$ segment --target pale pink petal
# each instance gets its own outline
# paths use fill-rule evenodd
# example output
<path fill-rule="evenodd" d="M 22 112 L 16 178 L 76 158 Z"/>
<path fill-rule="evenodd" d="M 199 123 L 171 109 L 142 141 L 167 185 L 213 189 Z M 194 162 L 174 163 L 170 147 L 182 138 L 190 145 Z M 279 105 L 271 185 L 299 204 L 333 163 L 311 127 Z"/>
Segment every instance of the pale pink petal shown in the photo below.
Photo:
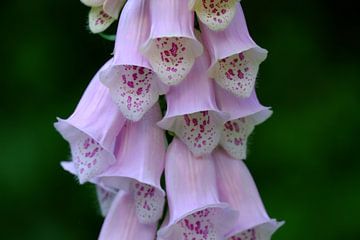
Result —
<path fill-rule="evenodd" d="M 141 121 L 135 122 L 128 121 L 121 132 L 118 137 L 116 154 L 117 162 L 100 176 L 100 181 L 103 185 L 116 190 L 122 189 L 133 193 L 136 204 L 136 212 L 140 222 L 147 223 L 156 222 L 161 216 L 163 211 L 164 199 L 165 194 L 160 185 L 160 179 L 164 168 L 165 152 L 165 139 L 164 132 L 156 126 L 156 122 L 161 119 L 161 113 L 158 105 L 155 105 L 144 117 Z"/>
<path fill-rule="evenodd" d="M 213 31 L 220 31 L 226 29 L 233 19 L 236 13 L 236 6 L 239 0 L 190 0 L 189 3 L 190 8 L 194 10 L 201 22 L 203 22 L 207 27 Z"/>
<path fill-rule="evenodd" d="M 186 1 L 172 0 L 149 0 L 152 25 L 150 35 L 143 47 L 142 51 L 148 59 L 154 70 L 165 84 L 170 85 L 175 85 L 180 83 L 187 75 L 190 71 L 194 63 L 195 59 L 201 55 L 203 51 L 202 45 L 196 38 L 194 32 L 194 14 L 188 9 Z"/>
<path fill-rule="evenodd" d="M 259 65 L 267 58 L 267 51 L 259 47 L 250 36 L 247 27 L 243 11 L 239 3 L 237 6 L 237 13 L 232 23 L 224 31 L 214 32 L 210 30 L 201 23 L 202 35 L 205 45 L 210 52 L 211 60 L 211 66 L 209 69 L 210 76 L 215 79 L 220 86 L 239 97 L 249 97 L 254 88 L 259 67 Z"/>
<path fill-rule="evenodd" d="M 249 98 L 241 99 L 236 97 L 220 87 L 216 87 L 216 97 L 219 108 L 230 115 L 229 121 L 224 124 L 223 127 L 219 144 L 234 158 L 241 160 L 246 159 L 247 149 L 247 140 L 249 136 L 253 131 L 256 125 L 260 124 L 271 116 L 272 112 L 269 108 L 262 106 L 258 100 L 254 90 Z"/>
<path fill-rule="evenodd" d="M 149 64 L 139 51 L 140 47 L 148 37 L 150 29 L 150 20 L 148 14 L 148 0 L 129 0 L 126 4 L 122 12 L 118 28 L 116 39 L 114 55 L 114 60 L 109 68 L 105 69 L 100 75 L 101 80 L 110 90 L 111 95 L 116 104 L 119 106 L 120 110 L 127 119 L 135 121 L 140 120 L 147 111 L 157 102 L 159 95 L 163 93 L 158 83 L 158 79 L 156 75 L 151 69 Z"/>
<path fill-rule="evenodd" d="M 70 145 L 75 169 L 80 182 L 83 183 L 95 177 L 104 171 L 116 161 L 113 153 L 115 144 L 116 137 L 125 123 L 124 119 L 111 99 L 108 89 L 101 84 L 97 74 L 96 74 L 81 99 L 74 113 L 67 120 L 59 119 L 55 126 L 61 135 L 68 141 Z M 103 66 L 105 67 L 110 63 L 109 62 Z"/>
<path fill-rule="evenodd" d="M 98 7 L 92 7 L 89 13 L 89 28 L 92 33 L 98 33 L 102 32 L 108 28 L 115 20 L 116 19 L 112 17 L 104 11 L 102 6 Z"/>
<path fill-rule="evenodd" d="M 237 159 L 246 159 L 247 149 L 247 139 L 254 129 L 255 128 L 255 124 L 253 120 L 250 115 L 250 117 L 246 117 L 226 122 L 224 125 L 220 141 L 220 145 L 233 157 Z"/>
<path fill-rule="evenodd" d="M 239 213 L 238 219 L 231 232 L 227 234 L 230 240 L 238 240 L 239 237 L 251 236 L 254 234 L 256 240 L 261 239 L 261 240 L 270 239 L 271 234 L 277 230 L 283 223 L 270 219 L 264 207 L 255 184 L 248 170 L 243 162 L 232 158 L 221 149 L 220 148 L 214 151 L 213 155 L 215 162 L 217 178 L 217 182 L 219 189 L 221 202 L 222 201 L 229 203 L 231 207 L 238 211 Z M 264 236 L 266 232 L 268 236 Z M 234 238 L 230 237 L 237 236 Z"/>
<path fill-rule="evenodd" d="M 196 156 L 198 156 L 209 153 L 216 147 L 219 141 L 223 124 L 228 120 L 227 115 L 219 111 L 215 102 L 213 83 L 206 75 L 206 70 L 208 66 L 208 55 L 204 53 L 204 55 L 198 58 L 192 70 L 186 79 L 180 84 L 171 88 L 169 92 L 166 96 L 167 102 L 167 111 L 165 116 L 162 121 L 157 124 L 164 129 L 174 132 L 189 148 Z"/>
<path fill-rule="evenodd" d="M 216 184 L 216 175 L 214 166 L 214 162 L 210 155 L 205 157 L 195 158 L 192 153 L 188 151 L 186 147 L 182 142 L 175 138 L 169 147 L 166 157 L 166 167 L 165 172 L 169 210 L 169 214 L 167 220 L 158 233 L 158 238 L 162 240 L 181 240 L 192 239 L 201 240 L 223 239 L 226 233 L 230 231 L 235 222 L 234 221 L 237 217 L 237 213 L 229 209 L 228 206 L 220 201 Z"/>
<path fill-rule="evenodd" d="M 79 0 L 85 5 L 91 7 L 97 7 L 102 6 L 105 0 Z"/>
<path fill-rule="evenodd" d="M 120 11 L 123 6 L 125 2 L 125 0 L 105 0 L 104 2 L 103 9 L 106 13 L 112 17 L 112 18 L 117 19 L 119 16 Z M 128 0 L 128 2 L 130 1 L 132 0 Z"/>
<path fill-rule="evenodd" d="M 133 198 L 130 194 L 121 191 L 116 196 L 103 224 L 100 235 L 98 239 L 101 240 L 131 240 L 135 239 L 148 240 L 154 240 L 156 233 L 156 224 L 144 224 L 140 223 L 136 215 L 135 206 Z"/>
<path fill-rule="evenodd" d="M 111 191 L 109 191 L 99 186 L 96 186 L 96 190 L 99 204 L 100 206 L 101 214 L 105 217 L 107 214 L 109 210 L 116 195 L 116 193 Z"/>

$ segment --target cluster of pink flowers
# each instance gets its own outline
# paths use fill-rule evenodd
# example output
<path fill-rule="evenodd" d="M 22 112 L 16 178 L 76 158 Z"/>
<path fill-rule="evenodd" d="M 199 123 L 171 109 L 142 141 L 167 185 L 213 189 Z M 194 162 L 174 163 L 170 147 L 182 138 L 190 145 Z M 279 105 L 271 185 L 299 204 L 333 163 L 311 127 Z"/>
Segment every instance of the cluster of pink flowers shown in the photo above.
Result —
<path fill-rule="evenodd" d="M 58 119 L 54 126 L 70 144 L 72 161 L 62 163 L 63 168 L 77 176 L 81 184 L 88 182 L 96 184 L 99 202 L 105 219 L 99 238 L 103 240 L 125 239 L 130 240 L 267 240 L 283 223 L 270 218 L 267 214 L 250 173 L 243 162 L 246 158 L 247 139 L 257 125 L 265 121 L 272 113 L 270 109 L 261 105 L 257 98 L 254 88 L 259 65 L 266 59 L 267 51 L 256 44 L 250 37 L 240 3 L 236 0 L 81 0 L 85 4 L 92 7 L 89 16 L 89 27 L 92 32 L 97 33 L 104 31 L 119 17 L 113 57 L 99 70 L 90 83 L 74 112 L 68 119 Z M 160 95 L 165 95 L 167 108 L 164 117 L 158 103 Z M 167 130 L 175 138 L 168 144 L 165 135 Z M 166 190 L 161 187 L 160 178 L 165 173 Z M 196 15 L 200 30 L 194 28 Z"/>

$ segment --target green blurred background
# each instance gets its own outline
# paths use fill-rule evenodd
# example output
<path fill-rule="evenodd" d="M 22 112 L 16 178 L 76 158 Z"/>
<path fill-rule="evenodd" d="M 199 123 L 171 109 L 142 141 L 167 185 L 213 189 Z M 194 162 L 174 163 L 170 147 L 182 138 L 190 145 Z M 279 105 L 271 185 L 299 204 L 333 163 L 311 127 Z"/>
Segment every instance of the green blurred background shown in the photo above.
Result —
<path fill-rule="evenodd" d="M 348 239 L 360 239 L 360 166 L 358 154 L 360 132 L 359 95 L 359 39 L 358 13 L 349 1 L 318 0 L 289 1 L 243 0 L 243 5 L 250 30 L 255 40 L 270 51 L 269 59 L 261 66 L 257 90 L 262 102 L 273 107 L 275 113 L 269 121 L 257 128 L 251 140 L 248 166 L 253 174 L 270 215 L 288 222 L 272 239 L 282 240 L 325 239 L 329 240 Z M 1 28 L 0 53 L 1 58 L 0 131 L 0 155 L 1 159 L 0 176 L 0 239 L 96 239 L 102 222 L 98 209 L 94 189 L 91 185 L 79 186 L 72 176 L 61 170 L 59 162 L 68 158 L 69 152 L 67 144 L 55 131 L 52 125 L 56 116 L 66 117 L 71 113 L 93 74 L 109 57 L 114 44 L 86 31 L 87 8 L 76 1 L 51 1 L 47 0 L 27 1 L 14 0 L 1 2 L 0 11 Z"/>

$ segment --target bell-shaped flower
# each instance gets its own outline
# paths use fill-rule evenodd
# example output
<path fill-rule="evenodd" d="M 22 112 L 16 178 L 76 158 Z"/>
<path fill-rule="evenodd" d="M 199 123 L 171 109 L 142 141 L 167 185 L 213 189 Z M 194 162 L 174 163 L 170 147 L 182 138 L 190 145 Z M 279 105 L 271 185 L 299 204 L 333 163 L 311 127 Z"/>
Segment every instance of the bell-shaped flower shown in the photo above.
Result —
<path fill-rule="evenodd" d="M 99 240 L 133 240 L 137 239 L 146 240 L 154 240 L 156 233 L 156 223 L 152 224 L 144 224 L 140 223 L 136 215 L 136 206 L 132 195 L 121 190 L 116 196 L 108 213 L 103 224 L 102 228 L 100 233 Z"/>
<path fill-rule="evenodd" d="M 249 98 L 241 99 L 236 97 L 225 90 L 217 86 L 215 89 L 216 93 L 217 104 L 222 111 L 229 114 L 230 116 L 229 120 L 223 126 L 220 141 L 219 143 L 233 158 L 241 160 L 246 159 L 247 149 L 247 139 L 253 131 L 256 125 L 260 124 L 267 120 L 272 115 L 272 111 L 267 107 L 261 105 L 256 95 L 255 91 L 253 91 Z"/>
<path fill-rule="evenodd" d="M 209 75 L 222 87 L 239 97 L 249 97 L 254 88 L 259 67 L 259 65 L 267 58 L 267 50 L 260 48 L 253 40 L 250 36 L 247 27 L 243 11 L 239 3 L 237 6 L 237 12 L 235 18 L 228 28 L 223 31 L 215 32 L 208 29 L 204 24 L 200 24 L 202 31 L 202 38 L 211 56 L 211 66 L 209 69 Z"/>
<path fill-rule="evenodd" d="M 116 192 L 114 191 L 110 191 L 102 187 L 97 185 L 96 187 L 96 191 L 99 204 L 102 216 L 104 216 L 105 217 L 109 211 L 110 208 L 113 202 L 116 195 Z"/>
<path fill-rule="evenodd" d="M 182 81 L 190 71 L 194 63 L 195 59 L 201 55 L 203 50 L 202 44 L 196 39 L 194 32 L 194 13 L 189 10 L 187 6 L 187 2 L 183 0 L 148 0 L 150 4 L 151 23 L 152 23 L 150 35 L 142 49 L 143 54 L 146 56 L 153 68 L 163 82 L 168 85 L 176 85 Z"/>
<path fill-rule="evenodd" d="M 118 28 L 115 45 L 114 57 L 111 66 L 100 73 L 100 80 L 110 89 L 110 93 L 115 103 L 119 106 L 120 110 L 127 119 L 135 121 L 140 120 L 145 113 L 158 101 L 159 94 L 163 94 L 164 88 L 151 68 L 148 62 L 139 51 L 140 46 L 145 42 L 149 35 L 150 27 L 150 19 L 148 9 L 149 4 L 147 0 L 129 0 L 124 7 L 120 18 Z"/>
<path fill-rule="evenodd" d="M 237 213 L 229 208 L 227 204 L 220 202 L 218 191 L 216 184 L 216 176 L 214 162 L 210 155 L 202 157 L 196 158 L 194 156 L 180 140 L 175 138 L 167 150 L 165 172 L 169 210 L 166 220 L 161 228 L 158 232 L 158 239 L 161 240 L 187 240 L 204 240 L 223 239 L 235 224 L 237 217 Z"/>
<path fill-rule="evenodd" d="M 190 9 L 194 10 L 201 22 L 203 22 L 207 27 L 213 31 L 220 31 L 226 29 L 231 22 L 232 22 L 234 17 L 236 13 L 236 5 L 240 0 L 189 0 L 189 5 Z"/>
<path fill-rule="evenodd" d="M 99 33 L 104 31 L 105 30 L 118 18 L 120 11 L 122 7 L 125 2 L 125 0 L 81 0 L 82 3 L 90 7 L 91 7 L 91 9 L 89 15 L 89 27 L 91 32 L 95 33 Z"/>
<path fill-rule="evenodd" d="M 224 114 L 217 108 L 213 83 L 206 74 L 206 70 L 209 65 L 208 56 L 205 51 L 202 56 L 197 59 L 193 68 L 185 80 L 177 86 L 172 87 L 166 96 L 167 104 L 167 111 L 165 117 L 158 124 L 161 128 L 174 132 L 188 147 L 196 156 L 211 153 L 214 148 L 218 145 L 220 139 L 222 126 L 228 120 L 228 115 Z"/>
<path fill-rule="evenodd" d="M 219 148 L 213 152 L 216 167 L 217 181 L 221 200 L 229 204 L 233 208 L 239 212 L 237 222 L 232 229 L 232 231 L 227 234 L 227 240 L 242 240 L 246 239 L 259 240 L 266 240 L 270 239 L 272 234 L 284 223 L 282 222 L 278 222 L 274 219 L 269 218 L 262 202 L 255 184 L 244 162 L 231 158 L 223 149 Z"/>
<path fill-rule="evenodd" d="M 81 184 L 86 182 L 106 170 L 109 166 L 115 162 L 115 157 L 113 153 L 115 145 L 116 138 L 124 124 L 126 120 L 118 110 L 117 106 L 113 103 L 108 90 L 99 80 L 99 74 L 97 73 L 87 88 L 73 114 L 67 120 L 59 119 L 54 125 L 63 138 L 69 142 L 71 148 L 72 158 L 74 165 L 74 169 L 78 177 Z M 102 67 L 105 68 L 109 65 L 109 62 Z"/>
<path fill-rule="evenodd" d="M 115 154 L 117 159 L 116 163 L 99 176 L 98 181 L 101 185 L 109 189 L 120 190 L 124 190 L 132 194 L 135 202 L 136 212 L 140 222 L 145 223 L 153 223 L 159 220 L 162 215 L 165 199 L 165 194 L 160 185 L 160 180 L 164 167 L 166 145 L 164 131 L 155 125 L 161 118 L 160 106 L 157 104 L 148 112 L 144 115 L 143 119 L 137 122 L 127 121 L 118 137 Z"/>

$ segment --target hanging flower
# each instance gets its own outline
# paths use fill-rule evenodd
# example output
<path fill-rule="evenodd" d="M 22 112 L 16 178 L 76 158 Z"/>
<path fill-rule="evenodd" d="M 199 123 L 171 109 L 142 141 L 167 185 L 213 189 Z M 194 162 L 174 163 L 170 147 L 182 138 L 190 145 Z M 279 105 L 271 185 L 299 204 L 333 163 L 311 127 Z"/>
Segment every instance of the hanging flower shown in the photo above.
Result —
<path fill-rule="evenodd" d="M 91 9 L 89 13 L 89 27 L 92 33 L 99 33 L 104 31 L 105 30 L 118 18 L 120 11 L 122 7 L 125 2 L 125 0 L 80 0 L 81 2 L 87 6 L 91 7 Z"/>
<path fill-rule="evenodd" d="M 209 75 L 222 87 L 237 96 L 245 98 L 249 97 L 254 88 L 259 67 L 259 65 L 267 58 L 267 50 L 260 48 L 253 40 L 250 36 L 247 27 L 243 11 L 239 3 L 237 6 L 237 12 L 235 18 L 225 31 L 214 32 L 208 29 L 204 24 L 200 24 L 202 31 L 202 36 L 205 45 L 209 51 L 211 58 L 211 66 L 209 69 Z"/>
<path fill-rule="evenodd" d="M 120 239 L 133 240 L 139 239 L 144 240 L 154 240 L 156 232 L 156 224 L 144 224 L 140 223 L 136 215 L 136 207 L 132 195 L 126 192 L 120 191 L 116 196 L 108 213 L 102 227 L 100 235 L 98 239 L 101 240 L 116 240 Z"/>
<path fill-rule="evenodd" d="M 186 1 L 182 0 L 148 0 L 150 5 L 151 23 L 151 28 L 150 35 L 143 47 L 142 51 L 149 61 L 153 69 L 163 82 L 168 85 L 175 85 L 180 83 L 187 75 L 190 71 L 196 58 L 202 55 L 203 49 L 202 45 L 196 38 L 194 32 L 194 14 L 188 9 Z"/>
<path fill-rule="evenodd" d="M 213 31 L 220 31 L 226 29 L 233 19 L 235 15 L 236 11 L 236 5 L 240 0 L 189 0 L 189 7 L 196 12 L 198 17 L 207 27 Z"/>
<path fill-rule="evenodd" d="M 221 131 L 223 124 L 227 121 L 228 116 L 220 111 L 216 105 L 214 88 L 211 80 L 207 77 L 206 70 L 209 65 L 208 56 L 205 51 L 202 56 L 197 59 L 193 68 L 185 80 L 177 86 L 172 87 L 166 96 L 167 104 L 167 111 L 165 117 L 157 124 L 162 128 L 173 132 L 185 143 L 192 153 L 198 156 L 211 153 L 214 148 L 218 145 L 221 135 Z"/>
<path fill-rule="evenodd" d="M 223 89 L 217 86 L 216 88 L 216 95 L 217 103 L 222 112 L 229 113 L 229 119 L 223 126 L 219 143 L 233 158 L 241 160 L 246 159 L 247 149 L 247 139 L 253 131 L 256 125 L 260 124 L 267 120 L 272 115 L 272 111 L 267 107 L 261 105 L 254 90 L 249 98 L 240 99 Z"/>
<path fill-rule="evenodd" d="M 224 239 L 225 235 L 229 232 L 234 225 L 237 217 L 237 213 L 229 208 L 227 204 L 220 202 L 218 191 L 216 185 L 216 176 L 214 162 L 210 156 L 195 158 L 193 155 L 182 142 L 175 138 L 169 147 L 166 157 L 166 166 L 165 171 L 169 209 L 166 221 L 158 232 L 158 240 L 174 240 L 182 239 L 201 240 Z"/>
<path fill-rule="evenodd" d="M 237 222 L 229 233 L 227 234 L 228 240 L 241 240 L 245 239 L 262 240 L 266 240 L 270 239 L 272 234 L 284 223 L 282 222 L 278 222 L 274 219 L 270 219 L 264 207 L 254 182 L 248 170 L 243 162 L 232 158 L 221 149 L 217 149 L 213 154 L 215 161 L 215 165 L 220 196 L 221 201 L 229 203 L 232 208 L 238 211 L 239 215 L 238 216 Z"/>
<path fill-rule="evenodd" d="M 137 122 L 127 121 L 117 139 L 116 154 L 116 163 L 99 176 L 97 182 L 109 189 L 113 189 L 117 191 L 122 190 L 132 193 L 135 202 L 136 210 L 136 214 L 141 223 L 153 223 L 158 221 L 162 215 L 165 199 L 165 193 L 160 185 L 160 179 L 164 168 L 165 154 L 165 137 L 164 132 L 155 125 L 161 118 L 160 108 L 157 104 L 147 113 L 141 121 Z"/>
<path fill-rule="evenodd" d="M 116 161 L 113 153 L 115 144 L 116 137 L 125 123 L 125 120 L 118 110 L 116 105 L 112 101 L 108 89 L 100 84 L 98 72 L 89 85 L 81 99 L 73 114 L 66 120 L 60 119 L 55 123 L 55 127 L 64 139 L 68 141 L 70 145 L 75 172 L 78 177 L 81 184 L 86 182 L 103 172 Z M 107 67 L 109 62 L 103 66 Z"/>
<path fill-rule="evenodd" d="M 147 0 L 128 0 L 122 12 L 118 27 L 115 46 L 114 57 L 110 67 L 103 70 L 100 74 L 101 81 L 110 89 L 110 93 L 114 101 L 118 106 L 123 115 L 130 120 L 136 121 L 140 120 L 145 113 L 158 101 L 159 95 L 164 93 L 166 89 L 158 79 L 156 75 L 151 68 L 149 64 L 139 51 L 140 46 L 144 43 L 149 35 L 150 27 L 150 19 L 148 9 L 149 4 Z"/>

